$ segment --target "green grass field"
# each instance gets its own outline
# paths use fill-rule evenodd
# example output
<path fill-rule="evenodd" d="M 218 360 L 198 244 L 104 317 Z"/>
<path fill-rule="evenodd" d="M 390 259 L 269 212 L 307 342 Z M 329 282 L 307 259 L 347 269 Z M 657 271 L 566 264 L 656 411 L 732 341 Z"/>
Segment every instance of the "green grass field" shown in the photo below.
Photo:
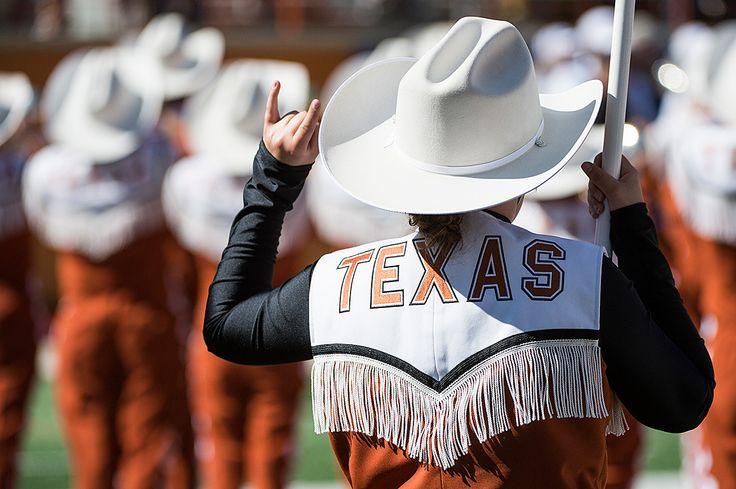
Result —
<path fill-rule="evenodd" d="M 53 489 L 69 487 L 70 476 L 66 453 L 54 407 L 52 392 L 50 384 L 41 380 L 36 387 L 32 402 L 30 423 L 24 446 L 21 469 L 21 489 Z M 334 480 L 338 475 L 326 436 L 318 436 L 313 433 L 308 393 L 305 393 L 299 428 L 299 453 L 294 476 L 299 481 L 325 481 Z M 648 471 L 670 471 L 679 469 L 679 445 L 678 436 L 651 431 L 647 435 L 644 465 Z"/>

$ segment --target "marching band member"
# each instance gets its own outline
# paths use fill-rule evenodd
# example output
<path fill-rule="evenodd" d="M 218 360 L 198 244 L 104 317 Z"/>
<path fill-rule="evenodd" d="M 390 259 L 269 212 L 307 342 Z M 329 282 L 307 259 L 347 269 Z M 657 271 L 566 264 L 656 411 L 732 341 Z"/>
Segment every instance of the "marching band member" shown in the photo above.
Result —
<path fill-rule="evenodd" d="M 642 200 L 636 170 L 625 161 L 620 182 L 592 164 L 583 165 L 592 182 L 589 207 L 595 218 L 607 199 L 613 212 L 612 235 L 621 270 L 595 245 L 532 233 L 511 224 L 526 194 L 553 176 L 582 143 L 594 121 L 602 95 L 601 83 L 592 80 L 562 94 L 538 96 L 531 57 L 521 35 L 511 23 L 465 17 L 429 52 L 417 60 L 395 59 L 371 65 L 358 72 L 337 90 L 318 125 L 318 100 L 305 111 L 281 116 L 277 108 L 278 82 L 271 91 L 263 137 L 244 196 L 245 205 L 236 217 L 208 297 L 204 333 L 209 350 L 231 361 L 253 364 L 293 362 L 313 358 L 312 383 L 315 430 L 328 433 L 344 473 L 353 487 L 460 487 L 471 483 L 486 487 L 604 487 L 606 478 L 606 433 L 622 434 L 626 428 L 619 399 L 639 421 L 661 430 L 684 431 L 696 427 L 708 411 L 714 388 L 711 360 L 681 303 Z M 411 214 L 419 229 L 409 236 L 370 243 L 328 254 L 279 288 L 270 287 L 282 220 L 299 194 L 318 151 L 329 173 L 354 197 L 384 209 Z"/>
<path fill-rule="evenodd" d="M 38 236 L 56 252 L 56 270 L 60 298 L 54 321 L 58 366 L 56 396 L 67 440 L 76 487 L 188 487 L 194 487 L 193 438 L 186 397 L 183 350 L 168 303 L 165 282 L 167 263 L 161 242 L 166 236 L 159 193 L 166 166 L 161 160 L 161 141 L 152 134 L 163 102 L 156 82 L 156 68 L 128 49 L 121 47 L 74 52 L 61 62 L 46 85 L 41 102 L 46 135 L 51 143 L 32 157 L 23 176 L 24 203 L 28 218 Z M 127 63 L 134 63 L 140 76 L 149 75 L 148 83 L 131 83 Z"/>
<path fill-rule="evenodd" d="M 643 175 L 650 198 L 653 202 L 654 214 L 661 229 L 662 249 L 672 266 L 677 285 L 686 308 L 696 324 L 700 324 L 700 268 L 694 258 L 694 243 L 696 239 L 692 231 L 683 219 L 673 196 L 667 175 L 669 166 L 679 158 L 674 151 L 680 141 L 688 138 L 690 129 L 710 119 L 707 106 L 708 90 L 707 74 L 714 47 L 715 36 L 711 29 L 701 24 L 685 24 L 673 32 L 668 48 L 669 63 L 662 65 L 658 71 L 658 79 L 668 90 L 663 97 L 659 115 L 645 130 L 644 139 L 646 158 Z"/>
<path fill-rule="evenodd" d="M 37 314 L 38 305 L 34 303 L 34 294 L 29 288 L 31 281 L 31 255 L 30 242 L 21 200 L 21 177 L 24 166 L 31 150 L 23 139 L 26 120 L 34 100 L 34 93 L 28 78 L 20 73 L 0 73 L 0 113 L 4 114 L 0 122 L 0 487 L 11 488 L 15 485 L 17 457 L 28 399 L 35 371 L 36 333 L 34 318 Z"/>
<path fill-rule="evenodd" d="M 295 433 L 303 376 L 302 367 L 297 364 L 274 366 L 241 366 L 215 357 L 207 352 L 201 335 L 208 289 L 227 240 L 232 220 L 242 206 L 242 189 L 250 174 L 250 169 L 242 163 L 242 156 L 257 151 L 263 122 L 262 116 L 271 79 L 278 78 L 289 81 L 289 90 L 284 92 L 283 107 L 300 105 L 308 98 L 309 76 L 304 65 L 282 61 L 238 60 L 226 66 L 214 83 L 187 101 L 184 110 L 193 155 L 182 160 L 171 168 L 164 183 L 164 206 L 170 225 L 185 248 L 195 255 L 199 285 L 189 349 L 189 371 L 192 388 L 198 457 L 202 465 L 205 488 L 238 488 L 246 481 L 260 489 L 285 487 L 295 448 Z M 301 201 L 285 221 L 273 284 L 278 285 L 297 272 L 298 259 L 309 238 L 309 224 L 304 205 Z"/>

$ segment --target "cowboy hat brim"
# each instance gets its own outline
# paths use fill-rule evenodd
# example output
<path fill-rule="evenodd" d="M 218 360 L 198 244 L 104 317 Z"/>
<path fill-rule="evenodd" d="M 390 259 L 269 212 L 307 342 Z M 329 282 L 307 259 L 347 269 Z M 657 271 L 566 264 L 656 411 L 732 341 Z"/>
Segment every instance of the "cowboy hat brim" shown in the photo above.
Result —
<path fill-rule="evenodd" d="M 320 128 L 319 139 L 320 157 L 327 170 L 341 187 L 352 196 L 370 205 L 395 212 L 422 214 L 452 214 L 482 209 L 504 202 L 534 190 L 557 173 L 582 145 L 595 120 L 602 98 L 602 83 L 596 79 L 559 94 L 539 96 L 545 125 L 540 140 L 521 156 L 503 166 L 474 174 L 450 175 L 427 171 L 402 154 L 393 142 L 393 124 L 399 84 L 403 76 L 416 61 L 412 58 L 398 58 L 376 63 L 359 70 L 338 89 L 326 107 Z"/>

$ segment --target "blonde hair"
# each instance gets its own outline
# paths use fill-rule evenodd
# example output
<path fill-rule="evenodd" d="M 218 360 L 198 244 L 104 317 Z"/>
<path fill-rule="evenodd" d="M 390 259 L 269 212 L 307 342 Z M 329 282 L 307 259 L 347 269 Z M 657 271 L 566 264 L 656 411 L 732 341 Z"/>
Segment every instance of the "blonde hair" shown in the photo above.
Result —
<path fill-rule="evenodd" d="M 447 215 L 410 215 L 409 221 L 410 225 L 418 227 L 419 231 L 424 237 L 431 248 L 437 246 L 441 248 L 462 242 L 461 226 L 464 218 L 464 214 L 451 214 Z"/>

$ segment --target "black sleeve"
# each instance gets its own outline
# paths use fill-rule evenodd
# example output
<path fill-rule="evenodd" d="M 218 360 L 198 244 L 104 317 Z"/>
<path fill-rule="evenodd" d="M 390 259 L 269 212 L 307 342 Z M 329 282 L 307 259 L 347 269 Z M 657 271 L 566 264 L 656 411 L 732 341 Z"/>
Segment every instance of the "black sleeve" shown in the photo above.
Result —
<path fill-rule="evenodd" d="M 647 212 L 645 204 L 641 203 L 614 211 L 611 216 L 611 240 L 620 268 L 616 267 L 608 258 L 604 258 L 601 298 L 600 344 L 610 385 L 633 416 L 647 426 L 669 432 L 682 432 L 695 428 L 706 415 L 712 401 L 715 384 L 713 368 L 705 346 L 683 305 L 665 258 L 659 249 L 654 225 Z"/>
<path fill-rule="evenodd" d="M 224 359 L 243 364 L 274 364 L 301 361 L 311 358 L 308 310 L 309 289 L 312 272 L 311 266 L 278 288 L 273 289 L 271 284 L 279 239 L 284 218 L 301 191 L 311 166 L 291 167 L 276 160 L 261 143 L 253 164 L 253 175 L 244 190 L 244 207 L 236 216 L 230 231 L 229 242 L 224 251 L 209 291 L 204 324 L 204 338 L 209 351 Z"/>

